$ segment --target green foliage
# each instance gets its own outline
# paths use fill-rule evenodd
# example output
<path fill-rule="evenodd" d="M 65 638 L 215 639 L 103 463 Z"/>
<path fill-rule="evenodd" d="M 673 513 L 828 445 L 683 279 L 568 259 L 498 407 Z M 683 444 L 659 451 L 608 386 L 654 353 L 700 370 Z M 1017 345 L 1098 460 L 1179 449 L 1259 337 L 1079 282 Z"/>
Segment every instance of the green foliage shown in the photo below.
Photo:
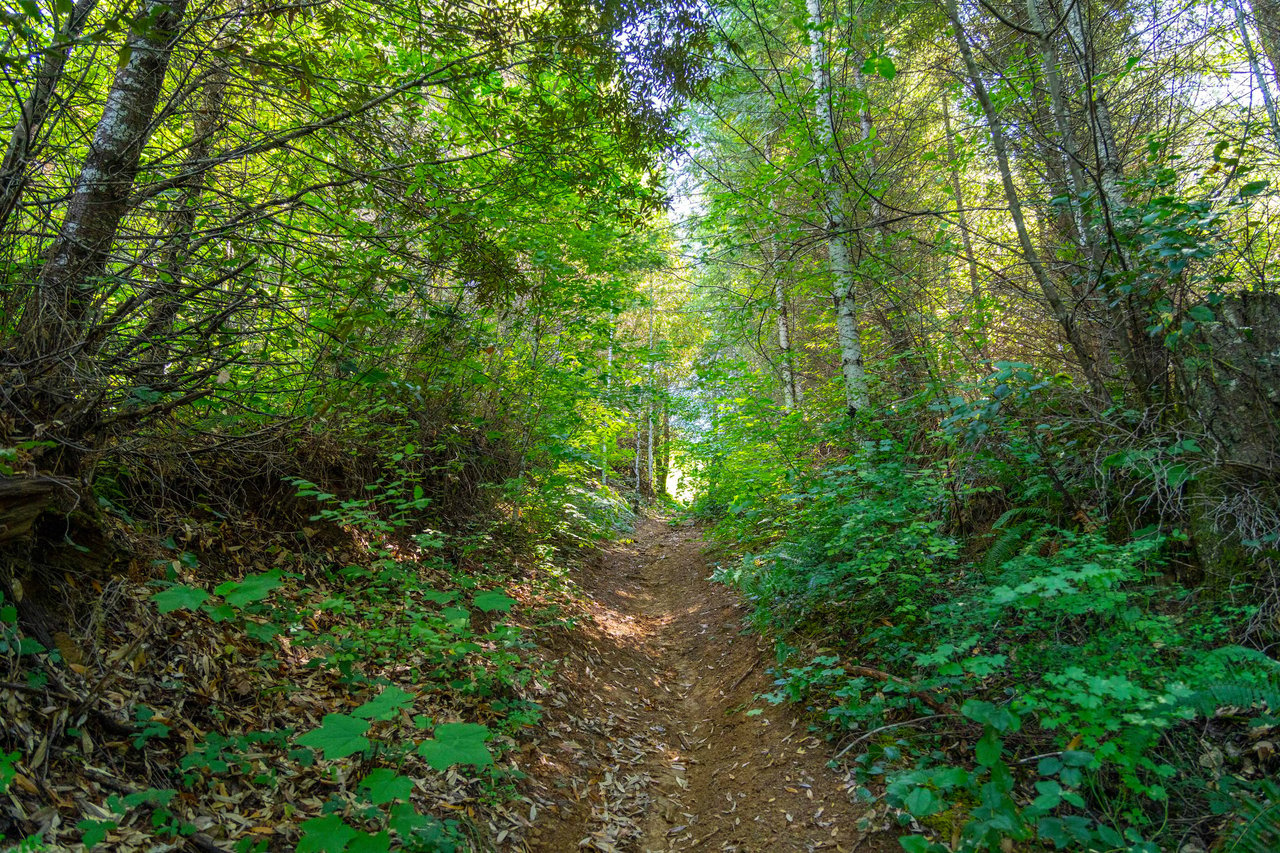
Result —
<path fill-rule="evenodd" d="M 16 751 L 8 753 L 0 750 L 0 793 L 4 792 L 12 781 L 17 772 L 16 765 L 22 755 Z"/>
<path fill-rule="evenodd" d="M 1172 540 L 1149 529 L 1113 542 L 1100 530 L 1060 526 L 1053 504 L 1016 504 L 990 522 L 986 541 L 965 542 L 946 513 L 959 500 L 985 501 L 993 489 L 955 479 L 956 466 L 930 465 L 893 442 L 862 441 L 839 461 L 797 478 L 779 498 L 760 495 L 754 504 L 775 509 L 767 524 L 787 526 L 786 538 L 717 573 L 753 600 L 758 625 L 782 633 L 776 689 L 763 697 L 771 702 L 799 702 L 829 730 L 891 731 L 904 716 L 929 719 L 958 712 L 973 723 L 971 767 L 948 759 L 930 736 L 869 743 L 854 764 L 859 777 L 886 784 L 887 800 L 928 825 L 934 820 L 961 825 L 961 850 L 992 850 L 1004 838 L 1039 842 L 1061 849 L 1126 847 L 1153 851 L 1168 803 L 1203 796 L 1191 780 L 1197 774 L 1167 746 L 1182 737 L 1191 715 L 1231 707 L 1254 717 L 1276 706 L 1277 665 L 1266 655 L 1230 644 L 1230 630 L 1216 609 L 1192 600 L 1162 572 Z M 967 464 L 1010 476 L 1008 488 L 1050 499 L 1062 496 L 1060 487 L 1038 473 L 1053 452 L 1053 434 L 1043 430 L 1021 460 L 970 458 Z M 731 507 L 718 529 L 752 543 L 760 520 L 743 525 Z M 796 662 L 792 636 L 816 635 L 827 650 Z M 1020 750 L 1027 739 L 1053 755 L 1036 763 L 1033 776 Z M 907 849 L 944 850 L 922 835 L 903 842 Z M 868 666 L 910 676 L 882 681 L 865 674 Z M 1018 435 L 1016 423 L 1003 408 L 993 423 Z M 845 661 L 861 665 L 854 676 Z"/>
<path fill-rule="evenodd" d="M 365 736 L 370 727 L 370 722 L 341 714 L 326 714 L 323 720 L 321 727 L 299 737 L 296 742 L 301 745 L 311 747 L 322 751 L 327 760 L 343 758 L 370 748 L 371 742 Z"/>
<path fill-rule="evenodd" d="M 383 805 L 398 800 L 409 800 L 413 787 L 413 780 L 408 777 L 400 775 L 394 771 L 386 768 L 379 768 L 366 775 L 357 786 L 363 789 L 370 802 L 375 805 Z"/>
<path fill-rule="evenodd" d="M 448 723 L 435 726 L 434 737 L 419 744 L 418 753 L 436 770 L 443 771 L 456 764 L 467 764 L 478 768 L 493 765 L 492 757 L 485 743 L 492 735 L 487 726 L 471 723 Z"/>

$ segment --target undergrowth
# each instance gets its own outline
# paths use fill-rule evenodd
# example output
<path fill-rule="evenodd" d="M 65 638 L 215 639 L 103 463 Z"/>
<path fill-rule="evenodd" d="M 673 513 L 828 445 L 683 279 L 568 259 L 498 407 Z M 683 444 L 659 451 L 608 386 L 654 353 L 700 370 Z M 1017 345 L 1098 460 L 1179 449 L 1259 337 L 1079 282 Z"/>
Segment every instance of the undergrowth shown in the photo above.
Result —
<path fill-rule="evenodd" d="M 763 700 L 798 704 L 830 739 L 863 797 L 884 800 L 914 832 L 902 840 L 908 851 L 1043 849 L 1156 851 L 1218 840 L 1224 850 L 1273 850 L 1280 833 L 1274 739 L 1280 708 L 1280 665 L 1264 651 L 1276 635 L 1274 618 L 1244 584 L 1207 593 L 1180 582 L 1172 566 L 1185 560 L 1186 536 L 1172 518 L 1118 531 L 1097 507 L 1110 484 L 1093 481 L 1080 463 L 1082 438 L 1067 431 L 1004 424 L 1000 437 L 964 435 L 973 420 L 954 418 L 926 441 L 884 439 L 853 441 L 848 452 L 792 473 L 770 493 L 757 492 L 766 462 L 719 463 L 696 510 L 716 519 L 716 535 L 745 554 L 718 567 L 717 578 L 738 588 L 753 603 L 753 623 L 777 640 L 776 686 Z M 1270 634 L 1245 629 L 1270 623 Z"/>
<path fill-rule="evenodd" d="M 471 501 L 469 519 L 442 513 L 433 504 L 441 472 L 424 449 L 383 432 L 362 438 L 376 453 L 357 462 L 358 476 L 296 476 L 279 483 L 270 502 L 249 505 L 227 497 L 216 506 L 243 514 L 233 520 L 201 500 L 165 535 L 154 506 L 146 522 L 127 514 L 127 497 L 110 504 L 116 532 L 147 564 L 88 598 L 116 606 L 79 621 L 75 587 L 58 587 L 73 602 L 52 641 L 43 642 L 20 624 L 19 609 L 36 601 L 15 582 L 0 594 L 0 678 L 31 703 L 9 702 L 0 755 L 0 788 L 16 796 L 52 797 L 81 818 L 70 826 L 50 809 L 42 832 L 27 836 L 21 849 L 143 849 L 176 844 L 249 853 L 279 849 L 331 853 L 400 850 L 444 853 L 492 846 L 522 826 L 506 807 L 518 800 L 523 771 L 513 749 L 538 723 L 551 664 L 539 653 L 534 636 L 544 627 L 565 624 L 566 570 L 576 549 L 613 535 L 631 523 L 626 500 L 609 491 L 592 490 L 580 472 L 562 465 L 534 489 L 516 480 L 490 485 L 487 501 Z M 75 801 L 60 801 L 45 779 L 77 779 Z M 254 537 L 248 518 L 268 515 L 281 530 Z"/>

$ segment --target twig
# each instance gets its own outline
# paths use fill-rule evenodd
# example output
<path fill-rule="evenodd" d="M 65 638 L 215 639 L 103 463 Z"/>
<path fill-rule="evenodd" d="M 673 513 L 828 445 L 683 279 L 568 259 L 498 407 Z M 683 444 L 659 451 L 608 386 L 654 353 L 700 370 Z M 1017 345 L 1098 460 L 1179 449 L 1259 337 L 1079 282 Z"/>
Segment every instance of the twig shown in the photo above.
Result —
<path fill-rule="evenodd" d="M 736 680 L 732 685 L 730 689 L 731 691 L 737 689 L 740 685 L 757 667 L 759 663 L 759 659 L 756 659 Z"/>
<path fill-rule="evenodd" d="M 842 748 L 833 756 L 833 760 L 837 760 L 854 747 L 881 732 L 899 727 L 912 725 L 927 721 L 953 716 L 953 714 L 935 714 L 906 721 L 882 726 L 867 732 L 856 739 L 846 746 Z"/>
<path fill-rule="evenodd" d="M 912 688 L 909 694 L 932 709 L 944 715 L 950 715 L 955 712 L 949 707 L 921 690 L 917 689 L 912 682 L 884 671 L 860 665 L 849 664 L 842 667 L 847 674 L 885 681 L 891 681 Z"/>

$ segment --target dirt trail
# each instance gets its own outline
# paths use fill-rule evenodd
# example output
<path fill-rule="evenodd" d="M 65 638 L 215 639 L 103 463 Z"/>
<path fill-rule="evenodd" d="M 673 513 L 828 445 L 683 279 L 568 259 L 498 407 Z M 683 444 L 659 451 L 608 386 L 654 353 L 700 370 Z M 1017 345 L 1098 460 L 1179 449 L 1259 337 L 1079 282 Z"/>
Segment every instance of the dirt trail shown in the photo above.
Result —
<path fill-rule="evenodd" d="M 547 737 L 524 763 L 544 806 L 527 839 L 528 849 L 542 853 L 564 853 L 575 850 L 682 851 L 900 851 L 895 834 L 884 830 L 882 814 L 852 800 L 845 781 L 825 766 L 830 750 L 785 708 L 766 707 L 762 715 L 746 716 L 754 695 L 769 688 L 768 657 L 751 634 L 742 633 L 743 606 L 730 591 L 705 579 L 709 573 L 698 532 L 651 519 L 637 529 L 634 544 L 614 545 L 574 578 L 588 597 L 589 623 L 555 639 L 558 690 L 546 708 Z"/>

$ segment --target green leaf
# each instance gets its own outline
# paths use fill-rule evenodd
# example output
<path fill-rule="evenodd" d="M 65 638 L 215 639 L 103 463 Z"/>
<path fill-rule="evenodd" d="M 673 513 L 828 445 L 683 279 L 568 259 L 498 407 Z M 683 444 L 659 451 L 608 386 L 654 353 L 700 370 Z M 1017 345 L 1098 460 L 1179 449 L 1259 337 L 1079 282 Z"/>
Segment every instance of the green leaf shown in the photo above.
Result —
<path fill-rule="evenodd" d="M 1188 309 L 1188 315 L 1194 320 L 1201 323 L 1212 322 L 1216 319 L 1214 313 L 1208 306 L 1202 305 L 1196 305 Z"/>
<path fill-rule="evenodd" d="M 228 581 L 215 588 L 214 592 L 225 597 L 226 601 L 233 606 L 241 607 L 264 598 L 273 590 L 281 585 L 281 570 L 273 569 L 264 573 L 248 576 L 241 582 Z"/>
<path fill-rule="evenodd" d="M 391 830 L 395 831 L 402 841 L 411 837 L 418 831 L 431 825 L 431 819 L 417 813 L 414 807 L 408 803 L 402 803 L 394 806 L 389 810 L 388 825 Z"/>
<path fill-rule="evenodd" d="M 117 823 L 109 820 L 82 820 L 77 824 L 77 828 L 83 831 L 81 841 L 86 850 L 90 849 L 104 841 L 109 831 L 118 827 Z"/>
<path fill-rule="evenodd" d="M 456 764 L 468 764 L 480 767 L 492 765 L 492 757 L 485 744 L 491 733 L 486 725 L 467 723 L 449 723 L 436 726 L 434 738 L 422 742 L 417 750 L 434 770 L 443 771 Z"/>
<path fill-rule="evenodd" d="M 1266 190 L 1269 186 L 1269 180 L 1259 180 L 1247 183 L 1241 187 L 1239 194 L 1240 198 L 1246 198 L 1254 196 Z"/>
<path fill-rule="evenodd" d="M 932 845 L 925 836 L 914 835 L 910 836 L 899 837 L 899 842 L 903 848 L 908 853 L 928 853 Z"/>
<path fill-rule="evenodd" d="M 998 706 L 988 702 L 970 699 L 962 705 L 961 714 L 977 722 L 990 726 L 1000 732 L 1009 731 L 1017 731 L 1020 726 L 1020 719 L 1006 707 Z"/>
<path fill-rule="evenodd" d="M 988 725 L 983 735 L 976 744 L 975 751 L 977 762 L 984 767 L 992 767 L 999 763 L 1002 750 L 1002 742 L 996 730 Z"/>
<path fill-rule="evenodd" d="M 381 720 L 385 721 L 394 719 L 401 711 L 411 709 L 416 696 L 392 684 L 376 697 L 358 707 L 352 712 L 353 716 L 365 719 Z"/>
<path fill-rule="evenodd" d="M 473 598 L 473 604 L 479 609 L 485 612 L 500 611 L 508 613 L 516 601 L 496 589 L 476 594 Z"/>
<path fill-rule="evenodd" d="M 942 803 L 939 797 L 931 790 L 922 786 L 914 789 L 903 799 L 904 806 L 913 816 L 924 817 L 935 814 L 941 809 Z"/>
<path fill-rule="evenodd" d="M 413 787 L 412 779 L 398 774 L 393 770 L 385 768 L 380 768 L 371 772 L 360 781 L 359 787 L 365 789 L 366 795 L 374 805 L 382 805 L 397 800 L 409 800 Z"/>
<path fill-rule="evenodd" d="M 359 834 L 356 830 L 347 825 L 339 815 L 332 814 L 306 821 L 301 824 L 303 834 L 296 848 L 296 853 L 344 853 L 349 842 Z"/>
<path fill-rule="evenodd" d="M 467 627 L 470 622 L 470 611 L 464 608 L 458 607 L 447 607 L 442 610 L 441 614 L 448 623 L 454 628 L 459 630 Z"/>
<path fill-rule="evenodd" d="M 376 834 L 359 833 L 350 842 L 346 848 L 346 853 L 387 853 L 390 849 L 390 837 L 388 832 L 384 831 Z"/>
<path fill-rule="evenodd" d="M 298 738 L 297 744 L 322 750 L 325 759 L 336 759 L 346 757 L 369 747 L 371 743 L 364 736 L 371 724 L 367 721 L 340 714 L 328 714 L 323 718 L 322 726 Z"/>

